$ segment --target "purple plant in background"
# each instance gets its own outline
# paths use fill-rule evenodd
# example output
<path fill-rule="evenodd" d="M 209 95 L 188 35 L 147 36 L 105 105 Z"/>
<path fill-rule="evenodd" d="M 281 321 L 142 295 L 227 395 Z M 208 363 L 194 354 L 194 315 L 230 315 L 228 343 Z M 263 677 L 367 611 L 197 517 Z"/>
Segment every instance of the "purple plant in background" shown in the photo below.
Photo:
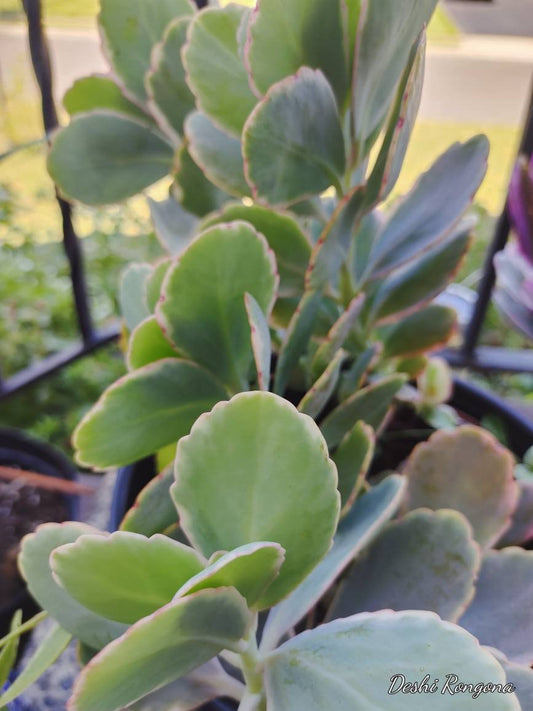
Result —
<path fill-rule="evenodd" d="M 533 339 L 533 158 L 529 163 L 525 157 L 521 157 L 514 169 L 511 181 L 508 202 L 508 209 L 516 241 L 511 241 L 503 251 L 495 257 L 495 265 L 497 273 L 497 284 L 495 294 L 495 303 L 504 316 L 521 332 L 529 338 Z"/>

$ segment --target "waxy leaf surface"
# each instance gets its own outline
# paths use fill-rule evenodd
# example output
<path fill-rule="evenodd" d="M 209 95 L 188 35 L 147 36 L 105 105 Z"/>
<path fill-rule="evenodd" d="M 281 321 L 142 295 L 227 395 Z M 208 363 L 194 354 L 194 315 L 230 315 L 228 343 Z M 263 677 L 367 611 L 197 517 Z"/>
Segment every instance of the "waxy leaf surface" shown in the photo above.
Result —
<path fill-rule="evenodd" d="M 171 491 L 179 513 L 182 527 L 190 541 L 207 557 L 220 550 L 230 551 L 245 544 L 257 541 L 272 541 L 280 544 L 286 550 L 286 559 L 277 578 L 268 590 L 262 601 L 265 606 L 277 603 L 299 584 L 324 556 L 330 547 L 338 518 L 339 508 L 336 470 L 327 453 L 326 445 L 315 423 L 308 417 L 300 414 L 290 403 L 270 393 L 256 392 L 237 395 L 228 403 L 220 403 L 209 414 L 197 421 L 189 437 L 179 443 L 176 461 L 176 482 Z"/>
<path fill-rule="evenodd" d="M 54 551 L 50 560 L 56 578 L 69 594 L 88 609 L 106 618 L 127 624 L 132 624 L 169 603 L 180 587 L 205 567 L 206 561 L 193 549 L 160 534 L 149 538 L 136 533 L 119 531 L 107 536 L 83 535 L 76 542 L 62 546 Z"/>
<path fill-rule="evenodd" d="M 98 531 L 84 524 L 71 522 L 62 524 L 44 524 L 23 539 L 19 561 L 20 570 L 27 583 L 30 593 L 42 608 L 46 610 L 66 631 L 93 649 L 100 649 L 124 632 L 126 628 L 124 625 L 113 622 L 91 612 L 76 601 L 54 580 L 49 561 L 51 553 L 59 546 L 74 542 L 79 537 L 86 534 L 97 535 Z"/>
<path fill-rule="evenodd" d="M 518 500 L 518 488 L 513 476 L 514 462 L 511 453 L 503 447 L 487 431 L 471 426 L 465 426 L 450 432 L 442 431 L 433 434 L 429 441 L 417 446 L 408 461 L 404 472 L 408 479 L 406 503 L 410 509 L 425 507 L 435 510 L 446 508 L 454 509 L 464 514 L 472 525 L 475 538 L 482 547 L 488 547 L 496 542 L 509 525 Z"/>
<path fill-rule="evenodd" d="M 195 420 L 219 401 L 227 398 L 227 392 L 211 374 L 194 363 L 174 358 L 167 358 L 148 365 L 120 379 L 109 388 L 77 427 L 73 439 L 79 462 L 90 466 L 104 468 L 128 464 L 151 454 L 187 434 Z"/>
<path fill-rule="evenodd" d="M 202 590 L 191 596 L 175 600 L 152 615 L 137 622 L 120 638 L 100 652 L 82 672 L 76 682 L 70 706 L 73 711 L 116 711 L 140 699 L 149 693 L 184 676 L 214 657 L 225 648 L 234 648 L 240 639 L 248 633 L 251 622 L 251 616 L 242 597 L 233 589 Z"/>
<path fill-rule="evenodd" d="M 168 174 L 172 168 L 173 148 L 162 134 L 136 119 L 116 112 L 100 110 L 75 116 L 68 127 L 58 132 L 53 139 L 48 161 L 48 171 L 65 196 L 89 205 L 101 205 L 119 202 L 140 192 Z"/>
<path fill-rule="evenodd" d="M 282 637 L 291 627 L 295 626 L 306 613 L 323 595 L 347 566 L 373 538 L 384 524 L 394 515 L 400 504 L 405 483 L 400 476 L 393 474 L 356 501 L 346 518 L 339 524 L 331 550 L 306 579 L 284 600 L 271 610 L 264 629 L 261 644 L 261 651 L 272 650 Z"/>
<path fill-rule="evenodd" d="M 459 680 L 472 680 L 506 684 L 505 673 L 489 651 L 483 650 L 472 636 L 458 627 L 441 620 L 431 612 L 383 612 L 362 614 L 327 624 L 299 635 L 286 643 L 266 659 L 266 687 L 269 711 L 322 711 L 335 708 L 341 711 L 427 711 L 429 702 L 435 711 L 494 711 L 494 695 L 483 694 L 474 700 L 471 694 L 452 695 L 439 693 L 431 695 L 423 694 L 388 693 L 393 675 L 403 674 L 408 681 L 420 681 L 428 674 L 432 680 L 438 679 L 442 690 L 447 674 L 456 673 Z M 515 695 L 500 694 L 497 699 L 498 711 L 519 711 L 520 707 Z"/>
<path fill-rule="evenodd" d="M 474 584 L 481 562 L 480 551 L 472 536 L 471 528 L 466 518 L 457 512 L 446 510 L 436 512 L 418 510 L 386 526 L 356 561 L 348 576 L 342 583 L 329 614 L 330 618 L 345 617 L 361 612 L 372 612 L 384 609 L 401 610 L 424 610 L 436 612 L 441 618 L 456 622 L 474 595 Z"/>
<path fill-rule="evenodd" d="M 193 360 L 209 370 L 234 391 L 247 389 L 248 372 L 253 357 L 250 336 L 250 329 L 244 302 L 245 293 L 251 294 L 268 317 L 271 310 L 278 283 L 275 259 L 264 238 L 249 225 L 241 222 L 210 228 L 198 237 L 171 268 L 164 282 L 162 299 L 158 306 L 157 316 L 167 336 Z"/>

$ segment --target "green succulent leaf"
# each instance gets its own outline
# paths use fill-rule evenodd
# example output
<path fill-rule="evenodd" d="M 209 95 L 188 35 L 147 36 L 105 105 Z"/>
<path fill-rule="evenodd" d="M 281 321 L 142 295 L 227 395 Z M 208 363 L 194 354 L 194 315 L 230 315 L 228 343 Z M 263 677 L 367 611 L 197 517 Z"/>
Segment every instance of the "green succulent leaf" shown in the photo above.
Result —
<path fill-rule="evenodd" d="M 456 622 L 474 596 L 474 583 L 480 568 L 481 558 L 479 547 L 473 539 L 471 527 L 465 517 L 456 511 L 444 510 L 436 512 L 425 510 L 416 510 L 402 519 L 388 524 L 355 562 L 347 578 L 342 582 L 329 614 L 330 618 L 345 617 L 361 612 L 372 612 L 384 609 L 401 610 L 424 610 L 436 612 L 442 619 Z"/>
<path fill-rule="evenodd" d="M 190 541 L 207 557 L 220 550 L 231 550 L 254 541 L 272 541 L 280 544 L 286 551 L 286 559 L 279 575 L 263 597 L 262 603 L 265 607 L 277 603 L 302 581 L 323 557 L 330 546 L 338 518 L 337 475 L 318 427 L 310 418 L 301 414 L 288 402 L 270 393 L 255 392 L 238 394 L 228 403 L 221 403 L 195 424 L 189 437 L 179 442 L 176 460 L 176 482 L 171 491 L 179 513 L 182 527 Z M 231 502 L 231 517 L 224 502 Z"/>
<path fill-rule="evenodd" d="M 174 480 L 173 463 L 148 483 L 139 494 L 133 506 L 126 514 L 120 525 L 120 530 L 141 534 L 145 536 L 152 536 L 158 533 L 162 533 L 178 524 L 178 516 L 170 495 L 170 487 Z"/>
<path fill-rule="evenodd" d="M 206 562 L 195 550 L 160 534 L 148 538 L 136 533 L 118 531 L 107 536 L 97 535 L 82 535 L 75 542 L 61 546 L 52 553 L 50 560 L 53 573 L 61 585 L 72 597 L 89 610 L 108 619 L 127 624 L 132 624 L 151 614 L 171 601 L 179 588 L 188 580 L 204 569 Z"/>
<path fill-rule="evenodd" d="M 322 73 L 304 67 L 295 75 L 283 80 L 271 88 L 266 96 L 256 107 L 245 124 L 243 136 L 243 148 L 246 176 L 255 197 L 266 200 L 271 204 L 286 204 L 318 194 L 333 185 L 338 187 L 345 168 L 345 151 L 342 129 L 333 91 Z"/>
<path fill-rule="evenodd" d="M 144 287 L 146 295 L 146 300 L 150 314 L 154 313 L 157 304 L 160 298 L 163 282 L 172 262 L 171 258 L 163 258 L 154 265 L 152 266 L 152 270 L 146 279 Z"/>
<path fill-rule="evenodd" d="M 363 218 L 358 226 L 352 239 L 348 255 L 348 263 L 354 286 L 360 287 L 364 280 L 372 250 L 374 245 L 382 231 L 385 220 L 382 212 L 378 209 L 374 209 Z"/>
<path fill-rule="evenodd" d="M 166 28 L 174 20 L 181 17 L 191 17 L 194 12 L 194 5 L 188 0 L 101 0 L 98 20 L 107 55 L 114 69 L 124 82 L 128 90 L 141 101 L 145 101 L 147 97 L 145 86 L 145 76 L 150 68 L 152 50 L 157 43 L 162 40 Z"/>
<path fill-rule="evenodd" d="M 374 455 L 376 439 L 373 428 L 363 422 L 358 422 L 348 434 L 344 437 L 333 456 L 338 472 L 339 480 L 338 487 L 341 497 L 342 510 L 341 515 L 350 510 L 353 505 L 370 466 Z"/>
<path fill-rule="evenodd" d="M 171 135 L 175 135 L 179 139 L 183 134 L 183 126 L 186 116 L 195 109 L 194 97 L 186 81 L 185 71 L 181 59 L 181 50 L 185 44 L 187 33 L 190 23 L 190 18 L 184 17 L 173 22 L 167 27 L 162 42 L 155 46 L 151 59 L 151 69 L 146 78 L 146 88 L 152 113 L 157 116 L 161 123 Z"/>
<path fill-rule="evenodd" d="M 195 162 L 202 170 L 207 178 L 217 187 L 235 197 L 249 196 L 251 192 L 244 174 L 244 164 L 240 139 L 220 129 L 204 114 L 198 111 L 189 115 L 185 123 L 185 132 L 187 140 L 188 149 Z"/>
<path fill-rule="evenodd" d="M 409 193 L 401 199 L 388 216 L 380 234 L 374 243 L 367 272 L 374 278 L 379 278 L 416 257 L 422 252 L 436 245 L 456 224 L 471 202 L 486 173 L 489 145 L 485 136 L 477 136 L 464 143 L 455 143 L 422 175 Z"/>
<path fill-rule="evenodd" d="M 360 389 L 370 367 L 377 354 L 378 350 L 377 346 L 372 345 L 354 358 L 353 364 L 342 374 L 340 386 L 338 392 L 339 400 L 343 401 L 354 395 L 355 392 Z"/>
<path fill-rule="evenodd" d="M 149 694 L 138 701 L 128 706 L 128 711 L 191 711 L 219 696 L 238 698 L 242 695 L 242 684 L 225 672 L 218 659 L 212 659 L 189 674 Z"/>
<path fill-rule="evenodd" d="M 72 635 L 57 625 L 54 625 L 30 658 L 27 662 L 24 668 L 6 692 L 0 696 L 0 708 L 4 708 L 24 692 L 29 687 L 37 681 L 44 673 L 58 658 L 66 648 L 71 640 Z"/>
<path fill-rule="evenodd" d="M 498 548 L 515 545 L 520 545 L 530 541 L 533 536 L 533 482 L 517 480 L 517 485 L 519 489 L 519 498 L 516 510 L 513 513 L 511 526 L 506 530 L 500 539 L 497 544 Z"/>
<path fill-rule="evenodd" d="M 168 199 L 158 202 L 149 197 L 147 198 L 150 210 L 150 215 L 156 236 L 166 251 L 171 255 L 179 255 L 190 243 L 197 228 L 198 218 L 183 209 L 172 194 Z"/>
<path fill-rule="evenodd" d="M 167 358 L 176 358 L 181 357 L 179 353 L 169 342 L 165 337 L 155 317 L 151 316 L 140 323 L 133 331 L 129 339 L 127 356 L 128 368 L 131 370 L 137 370 L 148 364 Z"/>
<path fill-rule="evenodd" d="M 505 673 L 489 651 L 483 650 L 470 634 L 428 612 L 383 612 L 362 614 L 327 624 L 297 636 L 269 655 L 265 667 L 267 700 L 269 711 L 296 710 L 321 711 L 325 708 L 347 709 L 364 708 L 382 711 L 428 711 L 428 698 L 426 694 L 390 694 L 391 680 L 395 675 L 404 673 L 406 680 L 421 680 L 428 674 L 431 680 L 438 679 L 443 686 L 448 674 L 456 673 L 458 680 L 481 680 L 506 685 Z M 494 711 L 493 695 L 484 694 L 475 699 L 469 694 L 461 694 L 455 703 L 448 693 L 431 695 L 431 706 L 437 711 L 448 711 L 453 707 L 466 711 Z M 520 707 L 515 695 L 501 694 L 497 701 L 499 711 L 518 711 Z"/>
<path fill-rule="evenodd" d="M 362 159 L 371 146 L 372 136 L 376 135 L 387 115 L 401 77 L 407 64 L 413 45 L 424 27 L 429 22 L 438 0 L 405 0 L 400 3 L 395 0 L 383 0 L 378 3 L 365 0 L 360 16 L 354 67 L 352 98 L 353 132 L 359 146 L 358 158 Z"/>
<path fill-rule="evenodd" d="M 211 212 L 220 208 L 228 199 L 228 195 L 207 179 L 201 169 L 192 158 L 185 144 L 178 152 L 174 171 L 175 183 L 173 187 L 175 196 L 184 210 L 201 218 Z"/>
<path fill-rule="evenodd" d="M 459 268 L 470 244 L 470 234 L 471 222 L 467 221 L 459 226 L 444 240 L 423 254 L 416 260 L 394 271 L 380 283 L 374 296 L 370 301 L 370 320 L 396 320 L 402 315 L 418 308 L 438 295 L 449 283 Z"/>
<path fill-rule="evenodd" d="M 313 251 L 306 276 L 306 285 L 308 289 L 322 289 L 329 281 L 335 284 L 338 278 L 339 270 L 349 251 L 353 236 L 364 214 L 365 204 L 365 191 L 363 187 L 356 187 L 342 199 L 328 222 Z"/>
<path fill-rule="evenodd" d="M 383 353 L 383 358 L 406 357 L 413 357 L 443 347 L 451 338 L 457 327 L 457 314 L 455 310 L 438 304 L 433 304 L 399 321 L 386 332 L 383 339 L 384 346 Z"/>
<path fill-rule="evenodd" d="M 89 205 L 101 205 L 119 202 L 136 194 L 161 179 L 170 172 L 173 158 L 173 148 L 161 133 L 135 118 L 117 112 L 101 110 L 74 116 L 70 124 L 54 136 L 48 159 L 48 171 L 65 196 Z"/>
<path fill-rule="evenodd" d="M 14 635 L 3 647 L 0 652 L 0 690 L 8 680 L 11 672 L 15 664 L 19 646 L 20 636 L 17 632 L 21 626 L 22 620 L 22 610 L 17 610 L 11 621 L 10 628 L 10 634 Z"/>
<path fill-rule="evenodd" d="M 248 222 L 260 233 L 264 236 L 275 255 L 280 277 L 279 297 L 300 296 L 304 290 L 305 273 L 311 254 L 311 245 L 310 240 L 298 223 L 290 214 L 259 205 L 246 206 L 239 203 L 235 203 L 226 206 L 218 213 L 207 218 L 201 225 L 205 228 L 224 222 L 239 220 Z"/>
<path fill-rule="evenodd" d="M 321 70 L 335 91 L 339 105 L 344 105 L 348 81 L 343 32 L 343 19 L 339 0 L 294 0 L 288 3 L 277 0 L 262 0 L 249 26 L 246 60 L 250 70 L 252 83 L 261 94 L 265 94 L 272 85 L 295 73 L 303 66 Z"/>
<path fill-rule="evenodd" d="M 330 448 L 339 445 L 344 437 L 355 425 L 358 421 L 362 421 L 371 426 L 374 430 L 378 430 L 382 424 L 388 412 L 394 398 L 406 381 L 405 375 L 393 375 L 384 378 L 356 392 L 336 408 L 321 424 L 321 429 Z"/>
<path fill-rule="evenodd" d="M 253 296 L 247 293 L 245 296 L 245 305 L 250 328 L 252 347 L 257 374 L 258 384 L 260 390 L 269 390 L 272 352 L 271 343 L 271 338 L 268 323 L 264 314 L 261 308 Z"/>
<path fill-rule="evenodd" d="M 533 609 L 533 552 L 514 547 L 501 551 L 487 551 L 483 558 L 481 569 L 476 585 L 476 595 L 463 616 L 459 619 L 459 624 L 477 637 L 481 643 L 501 650 L 512 662 L 529 666 L 533 663 Z"/>
<path fill-rule="evenodd" d="M 151 315 L 147 300 L 146 286 L 146 282 L 152 273 L 153 268 L 150 264 L 142 263 L 130 264 L 121 275 L 119 291 L 119 301 L 122 314 L 127 327 L 131 332 L 140 324 Z"/>
<path fill-rule="evenodd" d="M 240 221 L 211 228 L 198 237 L 171 268 L 165 281 L 162 297 L 157 309 L 157 317 L 166 335 L 193 360 L 208 369 L 235 392 L 247 389 L 249 370 L 253 357 L 248 320 L 244 302 L 244 294 L 251 293 L 268 319 L 275 297 L 278 281 L 274 256 L 265 239 L 248 224 Z"/>
<path fill-rule="evenodd" d="M 396 184 L 401 171 L 417 116 L 422 96 L 424 78 L 426 43 L 426 34 L 424 30 L 413 48 L 396 96 L 396 101 L 389 118 L 387 128 L 379 154 L 367 183 L 367 201 L 369 205 L 386 199 Z"/>
<path fill-rule="evenodd" d="M 290 321 L 278 359 L 275 376 L 274 391 L 278 394 L 283 394 L 288 386 L 291 376 L 301 357 L 305 352 L 311 339 L 318 316 L 323 296 L 318 291 L 308 291 L 304 295 Z"/>
<path fill-rule="evenodd" d="M 333 358 L 328 366 L 299 403 L 298 408 L 299 411 L 316 419 L 327 404 L 334 392 L 339 380 L 342 364 L 348 355 L 340 349 Z"/>
<path fill-rule="evenodd" d="M 84 534 L 99 535 L 98 531 L 84 524 L 71 522 L 62 524 L 44 524 L 38 527 L 36 531 L 23 539 L 19 559 L 19 566 L 22 574 L 27 583 L 29 592 L 39 605 L 49 613 L 67 632 L 93 649 L 100 649 L 124 632 L 126 628 L 124 625 L 108 620 L 87 610 L 75 600 L 54 580 L 49 561 L 51 553 L 58 547 L 75 541 Z"/>
<path fill-rule="evenodd" d="M 498 655 L 497 658 L 506 673 L 507 681 L 515 686 L 516 690 L 516 695 L 520 703 L 522 711 L 533 708 L 533 671 L 531 668 L 511 663 L 506 660 L 501 660 Z"/>
<path fill-rule="evenodd" d="M 404 472 L 408 480 L 406 504 L 410 509 L 425 507 L 432 509 L 450 508 L 462 512 L 472 525 L 475 538 L 482 547 L 488 547 L 496 542 L 509 525 L 518 500 L 518 488 L 513 476 L 514 461 L 510 452 L 499 444 L 493 436 L 481 428 L 467 425 L 451 431 L 438 431 L 428 441 L 417 446 L 408 461 Z"/>
<path fill-rule="evenodd" d="M 91 75 L 76 80 L 63 97 L 63 106 L 70 116 L 97 110 L 107 109 L 136 118 L 151 125 L 154 121 L 137 105 L 125 97 L 120 87 L 110 75 Z"/>
<path fill-rule="evenodd" d="M 211 374 L 194 363 L 174 358 L 167 358 L 146 366 L 120 379 L 109 388 L 77 427 L 73 439 L 79 462 L 92 467 L 103 468 L 122 466 L 152 454 L 162 447 L 175 442 L 188 433 L 195 420 L 217 402 L 227 397 L 227 392 Z M 125 411 L 129 417 L 124 418 Z"/>
<path fill-rule="evenodd" d="M 264 595 L 278 574 L 284 561 L 284 550 L 278 543 L 259 542 L 247 544 L 217 558 L 212 564 L 183 584 L 177 593 L 176 597 L 182 597 L 204 589 L 226 587 L 235 587 L 245 599 L 251 609 L 261 609 Z"/>
<path fill-rule="evenodd" d="M 311 367 L 312 376 L 318 378 L 331 361 L 337 351 L 343 347 L 351 332 L 355 327 L 362 309 L 364 301 L 364 294 L 354 297 L 340 317 L 331 328 L 324 342 L 318 349 L 312 360 Z"/>
<path fill-rule="evenodd" d="M 213 7 L 197 15 L 193 21 L 183 56 L 184 63 L 187 71 L 188 83 L 196 98 L 198 108 L 218 125 L 236 136 L 240 136 L 245 122 L 257 101 L 249 86 L 247 72 L 239 53 L 238 32 L 243 20 L 251 11 L 241 5 L 233 4 L 223 8 Z"/>
<path fill-rule="evenodd" d="M 144 618 L 132 626 L 122 637 L 99 653 L 81 673 L 75 685 L 70 704 L 72 711 L 117 711 L 144 697 L 151 692 L 184 676 L 211 659 L 224 649 L 234 649 L 240 639 L 248 633 L 252 619 L 244 600 L 235 589 L 204 590 L 187 597 L 175 600 L 148 617 Z"/>
<path fill-rule="evenodd" d="M 286 632 L 297 624 L 310 608 L 314 606 L 349 564 L 374 537 L 385 523 L 395 514 L 400 504 L 404 488 L 404 480 L 397 474 L 388 477 L 355 502 L 345 519 L 340 523 L 331 549 L 326 556 L 302 583 L 284 600 L 270 611 L 262 636 L 261 651 L 266 652 L 274 648 Z"/>

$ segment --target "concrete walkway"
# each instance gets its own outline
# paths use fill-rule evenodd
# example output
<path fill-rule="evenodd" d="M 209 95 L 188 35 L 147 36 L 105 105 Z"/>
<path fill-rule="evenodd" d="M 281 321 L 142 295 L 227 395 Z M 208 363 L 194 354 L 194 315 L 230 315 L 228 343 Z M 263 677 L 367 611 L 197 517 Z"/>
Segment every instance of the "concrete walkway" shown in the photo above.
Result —
<path fill-rule="evenodd" d="M 492 0 L 488 2 L 482 2 L 478 0 L 446 0 L 444 5 L 447 12 L 462 31 L 468 34 L 519 36 L 533 37 L 533 0 Z"/>
<path fill-rule="evenodd" d="M 467 36 L 454 47 L 429 46 L 426 79 L 420 118 L 427 120 L 487 124 L 518 125 L 522 123 L 531 89 L 533 76 L 533 39 L 486 36 Z M 48 32 L 55 71 L 56 96 L 60 97 L 76 78 L 89 73 L 106 71 L 107 65 L 101 53 L 97 33 L 93 31 L 52 29 Z M 29 60 L 25 30 L 22 25 L 0 25 L 0 78 L 8 91 L 35 91 Z"/>

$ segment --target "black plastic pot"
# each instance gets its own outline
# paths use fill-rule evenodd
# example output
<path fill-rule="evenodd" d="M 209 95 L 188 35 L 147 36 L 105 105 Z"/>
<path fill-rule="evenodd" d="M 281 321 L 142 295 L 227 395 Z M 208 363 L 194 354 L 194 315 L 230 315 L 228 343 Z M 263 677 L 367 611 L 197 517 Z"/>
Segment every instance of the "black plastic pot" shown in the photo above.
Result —
<path fill-rule="evenodd" d="M 69 460 L 61 453 L 47 444 L 30 437 L 16 430 L 8 428 L 0 428 L 0 465 L 13 467 L 42 474 L 72 481 L 77 478 L 77 471 Z M 11 602 L 7 605 L 0 607 L 0 639 L 8 632 L 11 619 L 18 608 L 22 609 L 25 619 L 37 611 L 38 607 L 27 591 L 23 590 L 13 598 Z M 76 520 L 79 512 L 79 501 L 77 497 L 68 495 L 63 496 L 70 520 Z"/>

